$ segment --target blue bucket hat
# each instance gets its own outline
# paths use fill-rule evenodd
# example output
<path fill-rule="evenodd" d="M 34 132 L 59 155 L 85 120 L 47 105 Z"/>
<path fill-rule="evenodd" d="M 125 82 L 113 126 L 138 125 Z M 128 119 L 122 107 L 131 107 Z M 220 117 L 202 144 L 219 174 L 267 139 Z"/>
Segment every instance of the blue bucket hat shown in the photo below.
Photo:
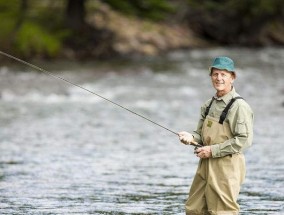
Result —
<path fill-rule="evenodd" d="M 212 63 L 211 67 L 209 69 L 211 74 L 212 70 L 212 68 L 214 68 L 222 70 L 227 70 L 229 72 L 234 72 L 235 68 L 234 69 L 234 64 L 233 60 L 228 57 L 223 56 L 217 57 L 216 57 Z"/>

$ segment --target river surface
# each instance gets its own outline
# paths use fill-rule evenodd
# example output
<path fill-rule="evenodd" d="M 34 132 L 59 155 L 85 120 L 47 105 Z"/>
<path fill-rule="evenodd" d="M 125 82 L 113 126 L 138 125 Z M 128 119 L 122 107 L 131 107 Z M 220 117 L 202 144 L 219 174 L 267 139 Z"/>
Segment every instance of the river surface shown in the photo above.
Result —
<path fill-rule="evenodd" d="M 177 136 L 170 132 L 74 86 L 68 84 L 15 62 L 0 67 L 0 214 L 175 214 L 184 214 L 184 204 L 199 161 L 193 153 L 193 147 L 180 144 Z M 221 48 L 184 52 L 175 52 L 161 58 L 136 60 L 131 62 L 124 60 L 100 63 L 90 62 L 81 63 L 63 62 L 35 63 L 37 65 L 114 101 L 174 131 L 194 131 L 199 115 L 200 106 L 214 94 L 208 74 L 208 67 L 215 56 L 228 55 L 236 61 L 237 72 L 236 89 L 250 104 L 255 114 L 254 138 L 253 146 L 246 151 L 247 176 L 239 197 L 242 215 L 259 214 L 284 214 L 284 49 L 270 48 L 253 50 L 249 49 L 226 49 Z"/>

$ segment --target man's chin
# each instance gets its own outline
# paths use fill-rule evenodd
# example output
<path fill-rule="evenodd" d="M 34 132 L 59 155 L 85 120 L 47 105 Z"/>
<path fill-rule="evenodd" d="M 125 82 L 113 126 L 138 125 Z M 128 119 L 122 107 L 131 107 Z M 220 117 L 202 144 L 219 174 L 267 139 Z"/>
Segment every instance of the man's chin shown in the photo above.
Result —
<path fill-rule="evenodd" d="M 224 91 L 224 87 L 222 86 L 216 86 L 215 84 L 214 88 L 218 91 Z"/>

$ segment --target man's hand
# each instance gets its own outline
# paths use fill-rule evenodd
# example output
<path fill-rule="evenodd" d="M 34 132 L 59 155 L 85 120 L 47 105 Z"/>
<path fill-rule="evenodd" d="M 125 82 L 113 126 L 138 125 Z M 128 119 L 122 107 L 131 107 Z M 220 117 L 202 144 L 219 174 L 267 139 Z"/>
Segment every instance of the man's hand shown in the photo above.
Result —
<path fill-rule="evenodd" d="M 193 140 L 193 135 L 190 133 L 183 131 L 178 133 L 180 141 L 184 144 L 186 145 L 190 144 Z"/>
<path fill-rule="evenodd" d="M 195 150 L 196 155 L 198 156 L 196 157 L 199 157 L 203 159 L 212 157 L 212 153 L 211 148 L 210 146 L 206 146 L 198 148 Z"/>

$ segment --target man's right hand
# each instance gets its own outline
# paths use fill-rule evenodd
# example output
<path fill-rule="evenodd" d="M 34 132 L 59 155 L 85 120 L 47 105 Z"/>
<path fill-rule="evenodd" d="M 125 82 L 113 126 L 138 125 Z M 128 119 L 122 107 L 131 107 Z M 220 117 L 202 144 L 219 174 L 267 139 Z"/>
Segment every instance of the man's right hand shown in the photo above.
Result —
<path fill-rule="evenodd" d="M 193 142 L 194 138 L 193 140 L 193 135 L 191 133 L 184 131 L 180 132 L 178 134 L 180 140 L 183 144 L 188 145 L 192 142 Z"/>

